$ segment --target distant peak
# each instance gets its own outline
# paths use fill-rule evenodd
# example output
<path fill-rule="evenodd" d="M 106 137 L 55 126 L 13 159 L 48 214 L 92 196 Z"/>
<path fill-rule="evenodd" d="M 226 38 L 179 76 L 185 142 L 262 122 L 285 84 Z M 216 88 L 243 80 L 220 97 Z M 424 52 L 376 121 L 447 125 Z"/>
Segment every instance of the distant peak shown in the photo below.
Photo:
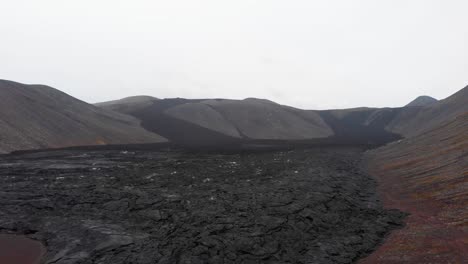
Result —
<path fill-rule="evenodd" d="M 278 103 L 265 99 L 263 99 L 250 97 L 243 100 L 244 101 L 249 102 L 264 103 L 271 104 L 275 104 L 275 105 Z"/>
<path fill-rule="evenodd" d="M 159 100 L 161 100 L 155 97 L 143 95 L 139 95 L 137 96 L 133 96 L 127 97 L 117 100 L 99 103 L 98 103 L 95 105 L 101 106 L 117 104 L 134 104 L 150 102 Z"/>
<path fill-rule="evenodd" d="M 439 101 L 438 100 L 432 97 L 423 95 L 425 96 L 420 96 L 415 99 L 405 106 L 406 107 L 424 106 L 430 105 L 435 103 Z"/>
<path fill-rule="evenodd" d="M 122 99 L 119 100 L 123 101 L 138 101 L 155 100 L 159 100 L 158 98 L 150 96 L 144 95 L 136 95 L 138 96 L 134 96 L 126 97 Z"/>

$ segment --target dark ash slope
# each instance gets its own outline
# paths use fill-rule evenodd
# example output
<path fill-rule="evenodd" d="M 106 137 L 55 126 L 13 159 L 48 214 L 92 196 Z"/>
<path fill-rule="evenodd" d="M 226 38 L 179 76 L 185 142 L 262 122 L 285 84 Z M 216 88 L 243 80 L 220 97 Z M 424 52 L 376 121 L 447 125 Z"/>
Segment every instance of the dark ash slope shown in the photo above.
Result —
<path fill-rule="evenodd" d="M 328 140 L 337 144 L 361 144 L 378 145 L 390 142 L 402 138 L 398 134 L 387 131 L 386 126 L 398 113 L 399 109 L 394 109 L 388 108 L 384 109 L 360 108 L 359 109 L 337 110 L 332 110 L 320 111 L 320 115 L 325 121 L 334 131 L 334 135 Z"/>
<path fill-rule="evenodd" d="M 238 144 L 240 139 L 204 127 L 172 116 L 166 113 L 167 110 L 177 106 L 189 103 L 196 103 L 200 100 L 192 100 L 176 98 L 177 99 L 169 99 L 161 100 L 143 108 L 128 112 L 131 115 L 139 119 L 143 127 L 148 130 L 161 135 L 167 138 L 172 142 L 188 146 L 204 146 L 217 145 L 221 146 L 225 145 Z"/>

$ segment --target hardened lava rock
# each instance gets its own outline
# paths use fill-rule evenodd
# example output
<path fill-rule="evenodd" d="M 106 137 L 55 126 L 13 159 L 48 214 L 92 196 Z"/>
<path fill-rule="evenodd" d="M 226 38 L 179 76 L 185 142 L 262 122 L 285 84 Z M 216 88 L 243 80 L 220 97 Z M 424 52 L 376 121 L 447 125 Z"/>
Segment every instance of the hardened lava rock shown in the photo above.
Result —
<path fill-rule="evenodd" d="M 61 151 L 37 153 L 0 157 L 0 233 L 21 234 L 40 241 L 48 248 L 44 263 L 143 263 L 351 263 L 371 252 L 389 231 L 401 225 L 404 215 L 398 211 L 384 210 L 376 197 L 375 182 L 359 168 L 362 149 L 354 148 L 320 148 L 284 151 L 242 152 L 225 154 L 170 150 L 164 151 Z"/>

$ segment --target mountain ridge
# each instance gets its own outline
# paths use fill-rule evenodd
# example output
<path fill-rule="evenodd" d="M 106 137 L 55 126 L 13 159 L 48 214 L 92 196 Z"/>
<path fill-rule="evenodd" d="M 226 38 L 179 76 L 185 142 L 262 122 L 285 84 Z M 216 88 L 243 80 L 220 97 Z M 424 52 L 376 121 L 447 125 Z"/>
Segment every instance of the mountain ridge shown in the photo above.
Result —
<path fill-rule="evenodd" d="M 132 106 L 124 103 L 120 104 L 118 111 L 142 119 L 138 116 L 145 116 L 145 124 L 150 126 L 152 131 L 158 133 L 158 119 L 151 120 L 150 112 L 165 120 L 160 122 L 169 125 L 171 117 L 179 120 L 175 123 L 185 122 L 191 125 L 183 125 L 187 136 L 192 138 L 188 141 L 196 142 L 197 138 L 194 132 L 191 136 L 189 127 L 194 125 L 201 128 L 233 138 L 255 140 L 314 140 L 318 142 L 334 142 L 365 144 L 381 144 L 395 140 L 401 137 L 411 137 L 444 123 L 446 117 L 450 119 L 467 110 L 463 102 L 466 97 L 462 90 L 446 99 L 421 106 L 416 106 L 393 108 L 374 108 L 362 107 L 349 109 L 327 110 L 304 110 L 276 103 L 265 99 L 247 98 L 242 100 L 224 99 L 163 99 L 153 102 L 149 105 Z M 177 127 L 172 127 L 170 131 L 178 131 Z"/>
<path fill-rule="evenodd" d="M 0 96 L 5 102 L 0 108 L 0 129 L 4 136 L 0 141 L 0 151 L 5 152 L 22 149 L 78 146 L 85 145 L 110 144 L 155 143 L 169 141 L 186 145 L 219 145 L 252 140 L 295 141 L 308 141 L 318 143 L 363 144 L 384 144 L 405 137 L 412 137 L 445 123 L 468 111 L 468 86 L 447 98 L 427 105 L 396 108 L 369 108 L 365 107 L 335 110 L 304 110 L 276 103 L 265 99 L 247 98 L 242 100 L 222 99 L 186 99 L 182 98 L 162 99 L 144 95 L 127 97 L 122 99 L 90 105 L 51 87 L 43 85 L 26 85 L 10 81 L 0 80 Z"/>
<path fill-rule="evenodd" d="M 0 152 L 8 152 L 16 150 L 43 148 L 56 148 L 73 146 L 130 143 L 142 143 L 165 142 L 164 138 L 141 128 L 139 120 L 129 116 L 99 108 L 72 97 L 54 88 L 43 85 L 26 85 L 19 83 L 0 79 L 0 97 L 2 101 L 0 105 L 0 131 L 2 132 L 0 140 Z"/>

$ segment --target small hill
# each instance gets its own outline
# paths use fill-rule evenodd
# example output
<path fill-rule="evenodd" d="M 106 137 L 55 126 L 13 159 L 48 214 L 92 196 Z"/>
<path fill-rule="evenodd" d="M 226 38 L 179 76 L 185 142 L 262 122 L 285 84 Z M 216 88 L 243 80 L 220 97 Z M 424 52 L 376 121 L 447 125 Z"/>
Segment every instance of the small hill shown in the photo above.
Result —
<path fill-rule="evenodd" d="M 447 98 L 426 106 L 418 107 L 406 107 L 401 109 L 398 114 L 386 127 L 389 131 L 408 137 L 414 136 L 435 128 L 443 124 L 451 121 L 460 115 L 468 111 L 468 86 L 458 92 Z"/>
<path fill-rule="evenodd" d="M 432 97 L 428 96 L 420 96 L 418 97 L 405 106 L 406 107 L 412 107 L 427 106 L 438 102 L 438 100 Z"/>
<path fill-rule="evenodd" d="M 132 97 L 127 97 L 119 100 L 115 100 L 106 102 L 96 103 L 95 106 L 96 106 L 123 113 L 127 113 L 138 110 L 150 105 L 154 102 L 158 101 L 159 99 L 154 97 L 148 96 L 130 96 Z"/>
<path fill-rule="evenodd" d="M 132 117 L 105 110 L 83 102 L 53 88 L 42 85 L 27 85 L 5 80 L 0 80 L 0 130 L 1 134 L 0 141 L 0 152 L 8 152 L 16 150 L 47 148 L 54 148 L 85 145 L 119 144 L 136 143 L 153 143 L 167 141 L 163 137 L 145 130 L 140 126 L 140 121 Z"/>
<path fill-rule="evenodd" d="M 136 108 L 132 103 L 121 101 L 116 104 L 99 104 L 101 107 L 129 114 L 141 120 L 143 126 L 149 130 L 166 137 L 172 141 L 187 144 L 212 144 L 237 142 L 241 140 L 302 140 L 324 138 L 328 137 L 334 133 L 317 113 L 305 111 L 277 104 L 268 100 L 252 98 L 241 100 L 211 99 L 187 99 L 178 98 L 153 101 L 150 105 Z"/>

